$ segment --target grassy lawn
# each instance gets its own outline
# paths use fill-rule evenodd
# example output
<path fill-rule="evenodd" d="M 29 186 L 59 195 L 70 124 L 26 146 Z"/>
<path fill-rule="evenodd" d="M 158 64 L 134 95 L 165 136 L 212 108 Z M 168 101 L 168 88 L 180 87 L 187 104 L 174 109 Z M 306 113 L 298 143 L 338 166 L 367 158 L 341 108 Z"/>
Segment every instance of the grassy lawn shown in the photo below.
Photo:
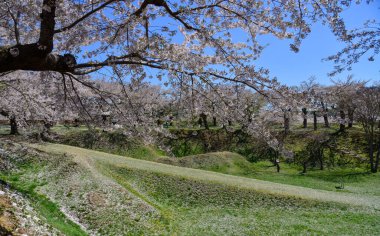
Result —
<path fill-rule="evenodd" d="M 275 173 L 275 167 L 269 162 L 259 162 L 253 164 L 253 169 L 252 174 L 246 175 L 250 177 L 274 182 L 300 186 L 331 191 L 347 192 L 360 194 L 380 196 L 380 174 L 370 174 L 367 170 L 360 168 L 337 168 L 322 170 L 311 170 L 302 175 L 300 169 L 292 165 L 286 164 L 281 164 L 281 169 L 280 173 Z M 335 186 L 339 186 L 342 182 L 344 185 L 344 190 L 336 190 Z"/>
<path fill-rule="evenodd" d="M 80 125 L 79 127 L 68 126 L 60 125 L 56 125 L 51 128 L 51 131 L 58 133 L 56 134 L 64 135 L 70 132 L 76 132 L 87 131 L 88 129 L 88 127 L 84 125 Z"/>

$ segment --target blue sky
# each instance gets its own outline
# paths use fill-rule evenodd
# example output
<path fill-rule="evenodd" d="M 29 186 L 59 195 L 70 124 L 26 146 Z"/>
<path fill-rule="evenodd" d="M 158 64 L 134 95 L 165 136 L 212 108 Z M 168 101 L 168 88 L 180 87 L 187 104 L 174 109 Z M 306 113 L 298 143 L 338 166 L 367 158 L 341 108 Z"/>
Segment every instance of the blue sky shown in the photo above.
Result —
<path fill-rule="evenodd" d="M 269 36 L 262 36 L 261 41 L 269 44 L 262 54 L 261 58 L 257 62 L 256 64 L 270 69 L 272 76 L 276 76 L 280 82 L 290 85 L 298 85 L 303 81 L 307 79 L 311 76 L 316 76 L 318 82 L 322 84 L 331 84 L 330 78 L 326 74 L 332 71 L 334 64 L 329 61 L 322 61 L 322 59 L 335 53 L 342 49 L 344 45 L 335 38 L 328 27 L 321 24 L 317 24 L 312 27 L 312 33 L 303 41 L 299 53 L 292 52 L 289 47 L 290 41 L 286 40 L 279 40 Z M 344 19 L 349 29 L 356 27 L 360 27 L 367 19 L 376 19 L 380 20 L 380 0 L 374 0 L 373 4 L 367 5 L 368 4 L 354 5 L 349 9 L 344 12 Z M 369 62 L 366 57 L 362 58 L 359 63 L 355 64 L 351 71 L 338 74 L 333 79 L 345 79 L 349 74 L 353 74 L 355 79 L 363 80 L 380 81 L 380 55 L 373 62 Z"/>
<path fill-rule="evenodd" d="M 353 74 L 355 79 L 362 80 L 380 81 L 380 55 L 372 62 L 367 61 L 367 57 L 363 57 L 360 62 L 354 65 L 352 70 L 341 73 L 332 78 L 328 77 L 328 73 L 332 71 L 334 64 L 329 61 L 322 61 L 322 59 L 334 54 L 344 47 L 343 43 L 339 42 L 328 27 L 329 26 L 318 23 L 312 27 L 312 31 L 307 38 L 303 40 L 299 52 L 295 53 L 291 51 L 289 45 L 293 41 L 289 40 L 280 40 L 269 35 L 259 36 L 259 41 L 268 46 L 264 50 L 261 56 L 255 63 L 257 66 L 261 66 L 270 70 L 270 77 L 276 77 L 281 82 L 290 86 L 298 85 L 312 76 L 316 77 L 318 83 L 326 85 L 331 84 L 331 79 L 345 79 L 348 75 Z M 348 9 L 343 14 L 347 28 L 352 29 L 362 26 L 364 22 L 370 19 L 376 19 L 380 21 L 380 0 L 375 0 L 370 4 L 363 3 L 359 5 L 354 4 Z M 244 41 L 247 36 L 237 32 L 234 38 L 237 41 Z M 98 76 L 109 76 L 111 73 L 108 68 L 100 70 Z M 157 70 L 150 68 L 146 68 L 147 74 L 155 77 Z M 166 25 L 171 20 L 162 20 L 161 18 L 160 22 L 155 22 L 155 25 Z M 149 82 L 153 84 L 163 84 L 163 82 L 152 78 Z M 180 36 L 176 36 L 175 40 L 182 41 Z"/>

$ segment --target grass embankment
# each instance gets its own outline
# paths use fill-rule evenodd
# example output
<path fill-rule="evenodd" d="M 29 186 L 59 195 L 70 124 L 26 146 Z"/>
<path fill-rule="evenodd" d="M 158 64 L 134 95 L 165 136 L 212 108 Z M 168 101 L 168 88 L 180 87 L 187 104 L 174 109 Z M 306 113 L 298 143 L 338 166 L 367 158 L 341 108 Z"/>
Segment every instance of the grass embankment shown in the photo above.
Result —
<path fill-rule="evenodd" d="M 1 179 L 6 181 L 12 185 L 13 189 L 24 194 L 24 196 L 28 198 L 32 204 L 32 207 L 36 210 L 39 215 L 46 223 L 65 235 L 80 236 L 89 235 L 81 229 L 78 225 L 69 219 L 67 217 L 60 209 L 58 205 L 54 203 L 45 196 L 34 191 L 37 186 L 33 183 L 26 183 L 23 179 L 22 183 L 17 180 L 4 178 L 4 176 L 0 176 Z"/>
<path fill-rule="evenodd" d="M 263 180 L 279 183 L 318 189 L 332 191 L 337 191 L 336 187 L 344 183 L 344 189 L 338 191 L 343 192 L 347 192 L 380 196 L 380 173 L 376 174 L 372 174 L 362 168 L 341 168 L 337 167 L 323 170 L 316 169 L 310 170 L 305 174 L 301 174 L 301 168 L 291 164 L 281 163 L 281 169 L 280 173 L 276 173 L 276 168 L 270 161 L 261 161 L 254 163 L 248 162 L 243 156 L 233 153 L 225 152 L 212 153 L 188 156 L 179 158 L 164 158 L 156 159 L 156 161 L 167 164 L 191 168 L 207 170 L 227 174 Z"/>
<path fill-rule="evenodd" d="M 45 183 L 39 179 L 37 177 L 41 170 L 39 164 L 45 165 L 42 163 L 34 163 L 27 161 L 22 163 L 18 163 L 17 171 L 13 172 L 8 172 L 6 171 L 0 172 L 0 180 L 9 184 L 11 188 L 22 194 L 25 197 L 29 199 L 31 204 L 34 209 L 38 214 L 47 224 L 56 229 L 60 232 L 66 235 L 70 235 L 77 236 L 87 235 L 77 224 L 72 221 L 63 213 L 58 205 L 50 200 L 44 195 L 38 192 L 37 188 L 43 186 Z M 36 176 L 32 179 L 26 178 L 28 176 Z"/>
<path fill-rule="evenodd" d="M 114 181 L 102 175 L 89 163 L 85 160 L 63 154 L 37 152 L 30 148 L 26 151 L 21 147 L 8 159 L 13 169 L 2 174 L 1 178 L 11 184 L 14 189 L 25 194 L 34 202 L 36 210 L 46 219 L 47 223 L 66 235 L 85 235 L 89 234 L 112 235 L 140 235 L 147 234 L 151 235 L 162 232 L 165 226 L 155 208 L 118 184 Z M 73 219 L 83 227 L 86 233 L 82 231 L 80 227 L 66 218 Z"/>
<path fill-rule="evenodd" d="M 134 158 L 146 160 L 155 160 L 160 157 L 165 156 L 165 153 L 156 147 L 152 145 L 145 145 L 140 141 L 132 138 L 128 138 L 120 132 L 103 132 L 100 130 L 84 130 L 84 127 L 66 129 L 65 131 L 61 131 L 62 127 L 55 127 L 55 131 L 59 131 L 61 135 L 61 139 L 59 142 L 64 144 L 111 153 L 114 154 L 132 157 Z"/>
<path fill-rule="evenodd" d="M 89 169 L 99 177 L 115 181 L 136 197 L 142 200 L 148 205 L 154 208 L 160 217 L 156 218 L 156 229 L 160 229 L 162 234 L 199 235 L 251 235 L 274 234 L 356 234 L 375 235 L 380 233 L 380 213 L 373 208 L 380 209 L 380 197 L 363 194 L 344 193 L 320 190 L 280 184 L 200 170 L 167 165 L 124 157 L 62 145 L 45 145 L 37 148 L 49 152 L 64 152 L 75 156 L 76 162 L 83 167 Z M 115 218 L 112 222 L 117 223 L 119 219 Z"/>
<path fill-rule="evenodd" d="M 329 149 L 325 150 L 326 165 L 323 171 L 318 168 L 310 168 L 306 174 L 301 174 L 302 168 L 296 164 L 281 162 L 281 170 L 278 174 L 270 161 L 261 161 L 251 162 L 247 161 L 247 156 L 244 157 L 238 154 L 227 151 L 193 155 L 175 158 L 165 157 L 165 153 L 153 146 L 147 146 L 135 140 L 128 139 L 120 133 L 106 133 L 98 131 L 92 132 L 74 128 L 64 136 L 63 142 L 72 145 L 125 156 L 179 166 L 207 170 L 211 171 L 287 184 L 331 191 L 335 191 L 337 186 L 344 184 L 344 190 L 339 191 L 380 195 L 380 174 L 369 174 L 365 164 L 360 164 L 360 158 L 365 158 L 363 138 L 359 128 L 355 127 L 340 135 L 335 135 L 336 127 L 328 128 L 321 127 L 316 132 L 311 128 L 305 129 L 301 128 L 295 129 L 293 133 L 288 136 L 287 141 L 288 148 L 296 152 L 301 151 L 307 143 L 305 139 L 310 138 L 309 136 L 321 133 L 329 133 L 333 135 L 335 148 L 339 150 L 352 150 L 350 154 L 336 151 L 334 158 L 336 162 L 334 166 L 328 160 L 330 153 Z M 212 139 L 226 141 L 226 135 L 225 131 L 214 131 L 197 130 L 197 137 L 195 137 L 186 129 L 176 134 L 182 136 L 173 144 L 178 145 L 173 148 L 179 152 L 186 147 L 189 153 L 203 152 L 198 148 L 203 146 L 202 142 L 208 142 Z M 244 140 L 240 133 L 232 137 Z M 212 142 L 210 146 L 216 146 Z M 257 149 L 253 148 L 252 153 Z"/>

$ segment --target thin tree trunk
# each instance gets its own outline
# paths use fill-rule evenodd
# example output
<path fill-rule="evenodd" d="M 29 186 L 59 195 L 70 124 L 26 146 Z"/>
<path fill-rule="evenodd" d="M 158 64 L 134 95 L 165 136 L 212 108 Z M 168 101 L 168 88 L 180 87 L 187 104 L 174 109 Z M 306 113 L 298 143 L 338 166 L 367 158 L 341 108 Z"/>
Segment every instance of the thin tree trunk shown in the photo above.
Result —
<path fill-rule="evenodd" d="M 329 127 L 328 114 L 328 110 L 324 102 L 321 102 L 322 107 L 323 111 L 324 125 L 325 127 Z"/>
<path fill-rule="evenodd" d="M 17 135 L 19 134 L 18 129 L 17 120 L 16 122 L 16 117 L 13 115 L 11 115 L 9 119 L 10 119 L 10 125 L 11 129 L 10 134 L 13 135 Z"/>
<path fill-rule="evenodd" d="M 375 169 L 374 154 L 374 150 L 373 139 L 372 137 L 370 138 L 369 139 L 369 152 L 370 166 L 371 172 L 374 173 L 378 170 Z"/>
<path fill-rule="evenodd" d="M 279 152 L 277 151 L 275 151 L 275 161 L 274 161 L 278 174 L 280 171 L 280 167 Z"/>
<path fill-rule="evenodd" d="M 198 119 L 198 123 L 199 127 L 202 127 L 203 119 L 202 121 L 201 115 Z"/>
<path fill-rule="evenodd" d="M 303 128 L 307 128 L 307 109 L 306 108 L 302 108 L 303 118 Z"/>
<path fill-rule="evenodd" d="M 289 118 L 285 118 L 284 121 L 284 128 L 285 134 L 288 134 L 289 132 L 289 125 L 290 127 L 289 122 Z"/>
<path fill-rule="evenodd" d="M 340 123 L 340 127 L 339 131 L 343 132 L 344 130 L 345 132 L 345 112 L 342 110 L 340 110 L 340 119 L 341 117 Z"/>
<path fill-rule="evenodd" d="M 324 123 L 325 127 L 329 127 L 329 123 L 327 114 L 325 114 L 323 115 L 324 119 Z"/>
<path fill-rule="evenodd" d="M 313 111 L 313 124 L 314 130 L 317 130 L 317 116 L 316 111 Z"/>
<path fill-rule="evenodd" d="M 53 125 L 52 123 L 48 122 L 44 122 L 43 127 L 43 129 L 40 135 L 42 140 L 45 141 L 49 141 L 49 137 L 51 133 L 50 130 L 50 129 Z"/>
<path fill-rule="evenodd" d="M 216 117 L 213 117 L 213 126 L 217 126 L 217 121 Z"/>
<path fill-rule="evenodd" d="M 352 128 L 353 126 L 354 112 L 354 110 L 352 109 L 348 109 L 348 117 L 349 119 L 348 124 L 348 128 Z"/>
<path fill-rule="evenodd" d="M 302 173 L 306 173 L 307 171 L 307 162 L 303 162 L 303 169 Z"/>
<path fill-rule="evenodd" d="M 288 111 L 285 111 L 284 114 L 284 132 L 286 136 L 289 132 L 290 126 L 290 120 L 289 116 Z"/>
<path fill-rule="evenodd" d="M 208 131 L 209 128 L 207 120 L 207 115 L 203 113 L 200 115 L 200 116 L 203 122 L 203 124 L 206 130 L 207 129 Z"/>
<path fill-rule="evenodd" d="M 378 142 L 378 148 L 375 162 L 374 171 L 377 172 L 379 166 L 380 158 L 380 139 Z"/>
<path fill-rule="evenodd" d="M 320 166 L 320 170 L 324 170 L 324 159 L 323 161 L 324 153 L 323 148 L 321 148 L 319 155 Z"/>

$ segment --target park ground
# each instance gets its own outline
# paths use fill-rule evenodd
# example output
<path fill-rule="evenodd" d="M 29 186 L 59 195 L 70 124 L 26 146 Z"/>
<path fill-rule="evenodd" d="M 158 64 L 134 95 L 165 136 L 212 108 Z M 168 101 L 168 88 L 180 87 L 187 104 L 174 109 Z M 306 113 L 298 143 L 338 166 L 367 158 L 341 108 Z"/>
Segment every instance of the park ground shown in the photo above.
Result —
<path fill-rule="evenodd" d="M 0 195 L 0 232 L 35 235 L 47 234 L 58 235 L 306 235 L 380 235 L 380 174 L 370 174 L 364 166 L 327 167 L 323 170 L 311 169 L 305 174 L 300 173 L 300 168 L 291 163 L 282 162 L 279 174 L 271 162 L 263 160 L 252 162 L 242 155 L 229 151 L 223 151 L 194 154 L 203 150 L 193 147 L 194 153 L 179 158 L 167 157 L 164 152 L 153 146 L 133 145 L 123 149 L 114 149 L 94 143 L 93 148 L 81 148 L 80 137 L 85 131 L 79 129 L 64 135 L 76 140 L 75 146 L 56 143 L 32 143 L 20 137 L 3 135 L 0 140 L 2 170 L 0 176 L 3 186 Z M 339 189 L 343 183 L 345 189 Z"/>

